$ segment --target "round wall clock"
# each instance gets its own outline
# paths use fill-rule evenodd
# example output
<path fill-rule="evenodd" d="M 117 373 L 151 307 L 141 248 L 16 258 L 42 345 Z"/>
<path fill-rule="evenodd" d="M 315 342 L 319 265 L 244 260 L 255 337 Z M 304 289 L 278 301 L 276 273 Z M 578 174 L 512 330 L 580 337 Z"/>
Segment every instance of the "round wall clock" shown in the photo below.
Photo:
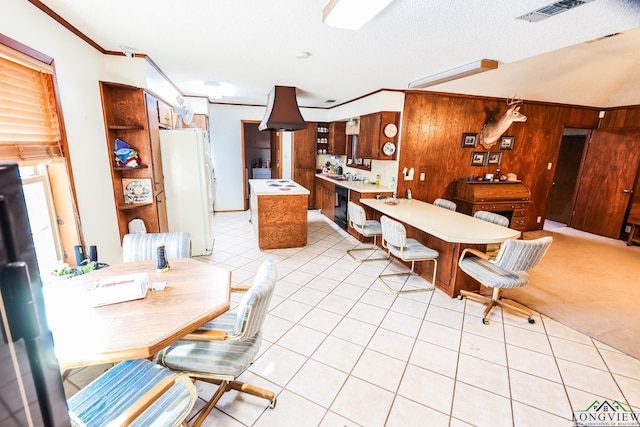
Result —
<path fill-rule="evenodd" d="M 385 136 L 388 138 L 394 138 L 397 134 L 398 130 L 396 125 L 392 123 L 390 123 L 385 126 L 383 131 Z"/>
<path fill-rule="evenodd" d="M 396 147 L 394 143 L 390 141 L 388 141 L 383 145 L 382 150 L 385 155 L 390 156 L 394 154 L 396 149 Z"/>

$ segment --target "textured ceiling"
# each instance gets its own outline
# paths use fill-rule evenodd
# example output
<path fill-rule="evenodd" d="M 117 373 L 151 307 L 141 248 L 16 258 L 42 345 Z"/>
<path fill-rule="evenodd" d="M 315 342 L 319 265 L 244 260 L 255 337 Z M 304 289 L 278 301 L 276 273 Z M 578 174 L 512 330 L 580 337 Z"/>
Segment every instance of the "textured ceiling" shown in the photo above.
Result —
<path fill-rule="evenodd" d="M 500 60 L 499 69 L 430 88 L 439 91 L 506 97 L 516 94 L 524 99 L 603 107 L 640 104 L 640 0 L 596 0 L 537 23 L 531 23 L 514 18 L 553 2 L 544 0 L 491 1 L 447 0 L 395 0 L 375 18 L 357 31 L 332 28 L 322 23 L 322 11 L 328 0 L 114 0 L 97 2 L 82 0 L 42 0 L 46 5 L 107 51 L 121 51 L 124 45 L 149 56 L 185 95 L 204 95 L 203 81 L 219 82 L 233 94 L 217 102 L 265 105 L 269 90 L 275 85 L 297 86 L 299 105 L 309 107 L 330 107 L 381 89 L 406 89 L 410 81 L 484 58 Z M 296 54 L 303 51 L 311 53 L 308 59 L 296 59 Z M 585 42 L 619 32 L 623 34 L 594 42 Z M 329 99 L 336 100 L 335 104 L 325 103 Z"/>

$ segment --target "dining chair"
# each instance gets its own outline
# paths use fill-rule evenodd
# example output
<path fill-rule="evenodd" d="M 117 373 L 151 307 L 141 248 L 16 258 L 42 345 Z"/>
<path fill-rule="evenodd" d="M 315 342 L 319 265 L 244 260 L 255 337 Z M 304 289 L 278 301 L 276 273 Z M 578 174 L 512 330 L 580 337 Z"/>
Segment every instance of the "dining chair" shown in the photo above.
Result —
<path fill-rule="evenodd" d="M 349 225 L 359 234 L 367 238 L 369 237 L 373 237 L 373 247 L 357 247 L 357 246 L 346 251 L 355 261 L 365 262 L 385 260 L 389 257 L 368 258 L 373 255 L 378 248 L 376 244 L 377 237 L 382 235 L 381 225 L 379 221 L 372 219 L 366 219 L 366 214 L 363 207 L 349 200 L 348 205 L 348 217 Z M 369 251 L 370 253 L 365 259 L 357 259 L 352 252 Z"/>
<path fill-rule="evenodd" d="M 456 211 L 457 207 L 456 203 L 446 199 L 438 198 L 434 200 L 433 204 L 436 206 L 440 207 L 454 211 Z"/>
<path fill-rule="evenodd" d="M 68 399 L 67 403 L 70 420 L 74 426 L 99 427 L 107 426 L 114 427 L 122 426 L 141 427 L 151 426 L 160 427 L 186 426 L 185 420 L 197 400 L 197 391 L 191 379 L 186 374 L 177 374 L 146 359 L 139 359 L 120 362 Z"/>
<path fill-rule="evenodd" d="M 158 363 L 174 371 L 185 373 L 193 379 L 215 384 L 219 386 L 199 414 L 192 426 L 200 426 L 225 392 L 234 390 L 267 399 L 271 408 L 275 408 L 276 400 L 274 392 L 241 382 L 236 380 L 253 362 L 259 350 L 263 338 L 262 329 L 277 278 L 275 262 L 269 259 L 263 262 L 258 270 L 252 285 L 243 296 L 236 310 L 225 313 L 196 331 L 161 351 L 157 358 Z"/>
<path fill-rule="evenodd" d="M 124 262 L 131 262 L 149 260 L 155 260 L 157 255 L 157 247 L 158 243 L 164 243 L 166 252 L 167 259 L 178 258 L 187 258 L 191 257 L 191 242 L 189 233 L 185 232 L 169 232 L 167 233 L 142 233 L 128 234 L 124 235 L 122 245 Z"/>
<path fill-rule="evenodd" d="M 411 268 L 409 272 L 380 274 L 378 277 L 388 290 L 397 294 L 430 291 L 434 289 L 436 277 L 438 252 L 424 245 L 415 239 L 406 237 L 406 229 L 403 224 L 386 216 L 382 216 L 380 221 L 382 230 L 382 246 L 388 250 L 388 260 L 392 255 L 406 262 L 411 262 Z M 433 269 L 432 286 L 428 287 L 402 290 L 397 290 L 391 287 L 384 279 L 389 277 L 406 276 L 408 277 L 415 274 L 415 263 L 422 261 L 432 261 L 434 265 Z"/>
<path fill-rule="evenodd" d="M 493 306 L 498 306 L 515 311 L 528 317 L 529 324 L 535 323 L 532 311 L 514 301 L 502 298 L 502 289 L 517 288 L 527 285 L 531 279 L 526 271 L 535 267 L 546 253 L 552 242 L 552 237 L 548 236 L 532 240 L 522 240 L 510 239 L 503 242 L 495 258 L 483 252 L 470 248 L 465 248 L 460 256 L 458 264 L 461 270 L 479 282 L 481 285 L 492 288 L 492 297 L 482 295 L 477 292 L 461 290 L 459 296 L 460 300 L 465 297 L 478 302 L 487 303 L 483 316 L 482 323 L 489 324 L 488 316 Z"/>
<path fill-rule="evenodd" d="M 476 212 L 473 216 L 475 218 L 488 222 L 505 227 L 509 227 L 509 219 L 502 215 L 495 213 L 487 211 L 481 211 Z"/>

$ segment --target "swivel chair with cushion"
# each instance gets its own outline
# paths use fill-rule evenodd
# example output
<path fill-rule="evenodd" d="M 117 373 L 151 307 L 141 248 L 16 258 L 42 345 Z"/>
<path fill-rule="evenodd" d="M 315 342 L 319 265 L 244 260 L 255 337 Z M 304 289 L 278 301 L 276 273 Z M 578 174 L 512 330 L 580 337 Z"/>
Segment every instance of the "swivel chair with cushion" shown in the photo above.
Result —
<path fill-rule="evenodd" d="M 139 359 L 121 362 L 106 372 L 68 399 L 68 410 L 72 425 L 90 427 L 117 426 L 145 427 L 150 426 L 161 427 L 186 426 L 185 420 L 197 400 L 197 390 L 188 375 L 177 374 L 146 359 Z"/>
<path fill-rule="evenodd" d="M 464 249 L 460 257 L 458 264 L 461 270 L 485 286 L 492 288 L 492 296 L 488 297 L 475 292 L 461 290 L 459 298 L 467 298 L 488 304 L 483 313 L 482 323 L 488 324 L 488 314 L 494 306 L 500 306 L 506 309 L 511 309 L 528 317 L 529 323 L 534 323 L 533 312 L 525 307 L 513 301 L 501 298 L 502 290 L 506 288 L 516 288 L 524 286 L 529 283 L 530 278 L 526 271 L 535 267 L 545 254 L 552 242 L 552 238 L 548 236 L 533 240 L 506 240 L 502 245 L 495 259 L 480 251 L 469 248 Z"/>
<path fill-rule="evenodd" d="M 509 227 L 509 219 L 502 215 L 491 212 L 485 211 L 477 211 L 473 216 L 475 218 L 483 220 L 504 227 Z"/>
<path fill-rule="evenodd" d="M 204 407 L 192 426 L 200 426 L 225 392 L 235 390 L 267 399 L 271 408 L 275 408 L 276 402 L 275 394 L 271 391 L 237 381 L 236 380 L 253 362 L 259 350 L 262 340 L 262 328 L 277 278 L 275 262 L 267 259 L 260 267 L 252 285 L 244 295 L 235 312 L 227 312 L 208 323 L 198 330 L 161 351 L 157 358 L 160 364 L 174 371 L 185 373 L 195 380 L 199 380 L 219 385 L 218 389 Z"/>
<path fill-rule="evenodd" d="M 377 249 L 376 242 L 377 236 L 382 236 L 382 231 L 380 222 L 372 219 L 368 220 L 363 207 L 349 200 L 348 205 L 348 215 L 349 225 L 359 234 L 365 237 L 373 237 L 373 247 L 369 247 L 361 248 L 357 247 L 352 249 L 347 250 L 347 252 L 354 260 L 362 262 L 385 260 L 389 257 L 375 258 L 369 258 Z M 364 259 L 359 259 L 354 256 L 353 252 L 357 252 L 359 251 L 368 251 L 372 252 Z"/>
<path fill-rule="evenodd" d="M 435 199 L 433 204 L 436 206 L 440 207 L 454 211 L 456 211 L 457 207 L 456 203 L 452 201 L 440 198 L 436 198 L 438 199 Z"/>
<path fill-rule="evenodd" d="M 178 258 L 187 258 L 191 257 L 191 244 L 189 232 L 170 232 L 168 233 L 145 233 L 127 234 L 124 236 L 122 245 L 123 249 L 123 262 L 131 262 L 149 260 L 155 260 L 157 256 L 157 247 L 158 243 L 164 243 L 166 252 L 167 259 Z"/>
<path fill-rule="evenodd" d="M 406 229 L 401 223 L 386 216 L 382 216 L 380 221 L 382 230 L 382 246 L 388 250 L 388 259 L 392 255 L 406 262 L 411 262 L 411 270 L 407 273 L 398 273 L 380 274 L 378 277 L 388 290 L 394 293 L 399 294 L 416 292 L 433 291 L 436 278 L 438 252 L 427 247 L 415 239 L 406 237 Z M 410 276 L 415 274 L 415 262 L 422 261 L 433 261 L 434 265 L 433 270 L 432 287 L 403 290 L 397 290 L 391 287 L 384 279 L 388 277 L 399 276 Z"/>

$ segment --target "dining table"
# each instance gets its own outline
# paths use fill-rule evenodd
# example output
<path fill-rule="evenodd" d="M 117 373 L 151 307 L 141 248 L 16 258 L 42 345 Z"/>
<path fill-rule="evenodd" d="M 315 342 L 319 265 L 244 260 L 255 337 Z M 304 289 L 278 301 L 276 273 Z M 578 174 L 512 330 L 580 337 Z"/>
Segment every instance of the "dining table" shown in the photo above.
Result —
<path fill-rule="evenodd" d="M 478 282 L 462 272 L 457 265 L 460 255 L 465 248 L 471 248 L 485 251 L 488 244 L 498 244 L 508 239 L 514 239 L 522 236 L 519 231 L 487 222 L 459 212 L 436 206 L 430 203 L 415 199 L 381 198 L 383 199 L 360 199 L 361 204 L 373 209 L 377 218 L 386 215 L 404 224 L 407 229 L 407 236 L 416 239 L 428 247 L 439 252 L 436 279 L 435 285 L 451 297 L 459 296 L 461 289 L 472 291 L 478 290 L 480 286 Z M 431 263 L 423 267 L 416 264 L 416 271 L 427 280 L 432 280 Z"/>
<path fill-rule="evenodd" d="M 53 336 L 55 351 L 61 370 L 106 363 L 114 363 L 128 359 L 151 358 L 165 347 L 197 329 L 230 309 L 231 272 L 202 260 L 191 258 L 169 259 L 169 271 L 157 272 L 155 260 L 119 263 L 68 279 L 47 282 L 43 287 L 47 320 Z M 140 273 L 148 273 L 148 290 L 143 298 L 95 307 L 95 294 L 98 283 L 120 277 Z"/>

